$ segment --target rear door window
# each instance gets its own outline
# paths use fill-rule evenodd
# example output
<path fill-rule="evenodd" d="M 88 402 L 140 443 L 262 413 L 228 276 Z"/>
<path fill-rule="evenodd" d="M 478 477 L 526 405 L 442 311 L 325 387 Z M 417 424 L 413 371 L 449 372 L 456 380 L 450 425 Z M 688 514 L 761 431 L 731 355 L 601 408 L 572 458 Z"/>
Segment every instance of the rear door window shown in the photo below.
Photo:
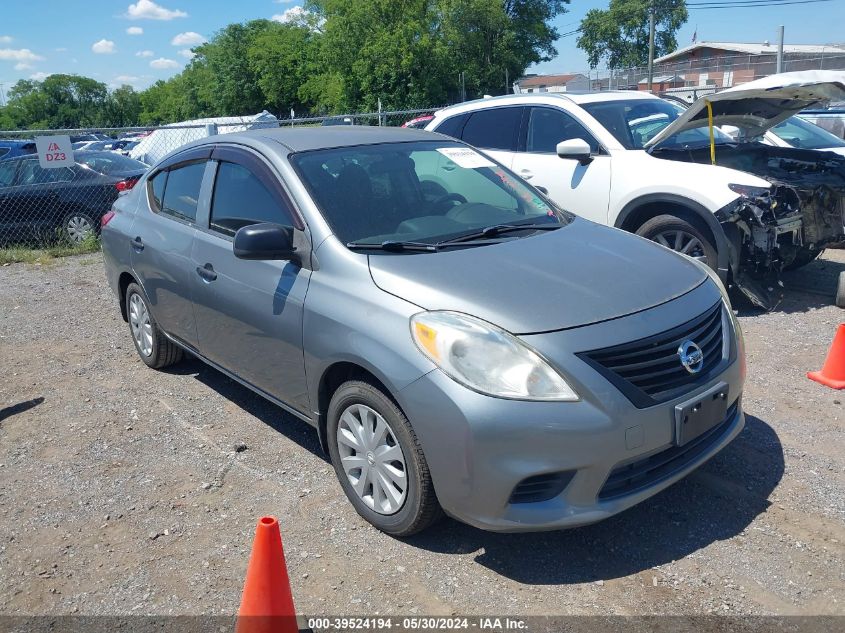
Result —
<path fill-rule="evenodd" d="M 161 213 L 185 221 L 195 223 L 200 190 L 207 161 L 199 161 L 171 169 L 168 174 L 161 205 Z"/>
<path fill-rule="evenodd" d="M 509 151 L 514 151 L 521 122 L 523 107 L 502 107 L 484 109 L 471 114 L 463 129 L 462 138 L 465 142 L 480 148 Z"/>
<path fill-rule="evenodd" d="M 454 138 L 461 138 L 461 134 L 469 114 L 460 114 L 446 119 L 436 128 L 436 132 L 450 136 Z"/>
<path fill-rule="evenodd" d="M 220 162 L 215 181 L 210 218 L 210 229 L 232 237 L 241 227 L 264 222 L 269 222 L 291 226 L 293 222 L 289 209 L 273 192 L 264 185 L 258 176 L 245 166 L 230 162 Z"/>
<path fill-rule="evenodd" d="M 148 189 L 150 197 L 151 206 L 155 212 L 160 212 L 162 203 L 163 196 L 168 175 L 168 171 L 162 171 L 151 178 L 148 182 Z"/>

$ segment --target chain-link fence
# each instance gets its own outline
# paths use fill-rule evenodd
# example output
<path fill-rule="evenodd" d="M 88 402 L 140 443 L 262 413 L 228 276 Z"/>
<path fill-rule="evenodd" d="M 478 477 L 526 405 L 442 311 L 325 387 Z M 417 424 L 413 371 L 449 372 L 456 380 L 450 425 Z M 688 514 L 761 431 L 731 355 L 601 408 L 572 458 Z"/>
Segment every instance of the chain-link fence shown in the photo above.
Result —
<path fill-rule="evenodd" d="M 94 247 L 102 218 L 121 194 L 130 190 L 149 167 L 172 151 L 191 141 L 212 135 L 264 128 L 333 125 L 366 125 L 399 126 L 414 120 L 421 127 L 437 108 L 281 119 L 266 112 L 253 116 L 204 119 L 151 128 L 101 128 L 97 129 L 0 131 L 0 249 L 15 246 L 38 248 L 61 246 Z"/>

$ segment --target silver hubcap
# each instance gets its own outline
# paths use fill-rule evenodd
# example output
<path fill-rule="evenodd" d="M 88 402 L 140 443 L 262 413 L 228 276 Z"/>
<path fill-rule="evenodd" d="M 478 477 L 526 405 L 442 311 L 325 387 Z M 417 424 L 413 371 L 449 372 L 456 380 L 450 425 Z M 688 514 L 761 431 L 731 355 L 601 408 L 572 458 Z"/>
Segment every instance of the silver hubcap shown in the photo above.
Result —
<path fill-rule="evenodd" d="M 707 260 L 702 242 L 698 238 L 693 235 L 681 230 L 672 230 L 659 233 L 653 236 L 652 240 L 680 253 L 687 255 L 700 261 L 706 264 Z"/>
<path fill-rule="evenodd" d="M 153 348 L 152 330 L 149 313 L 143 299 L 137 294 L 133 294 L 130 299 L 129 312 L 129 317 L 130 325 L 135 342 L 140 352 L 146 357 L 151 356 Z"/>
<path fill-rule="evenodd" d="M 68 220 L 66 228 L 70 239 L 75 242 L 82 242 L 95 230 L 91 222 L 87 217 L 81 216 L 73 216 Z"/>
<path fill-rule="evenodd" d="M 343 470 L 358 497 L 370 508 L 379 514 L 388 515 L 394 514 L 400 510 L 407 495 L 408 482 L 405 458 L 390 426 L 381 415 L 366 405 L 355 404 L 347 408 L 340 417 L 336 438 Z"/>

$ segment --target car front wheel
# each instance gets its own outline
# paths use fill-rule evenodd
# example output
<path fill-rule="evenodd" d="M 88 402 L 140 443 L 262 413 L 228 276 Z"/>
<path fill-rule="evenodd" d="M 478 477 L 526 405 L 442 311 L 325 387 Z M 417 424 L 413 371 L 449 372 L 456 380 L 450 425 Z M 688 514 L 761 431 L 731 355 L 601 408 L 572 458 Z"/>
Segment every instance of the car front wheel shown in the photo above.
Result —
<path fill-rule="evenodd" d="M 423 530 L 437 520 L 441 514 L 423 451 L 409 421 L 395 403 L 379 389 L 366 382 L 353 380 L 342 384 L 331 399 L 328 411 L 327 435 L 331 460 L 345 494 L 361 516 L 380 530 L 395 536 L 408 536 Z"/>
<path fill-rule="evenodd" d="M 675 251 L 694 258 L 709 266 L 715 270 L 717 266 L 717 252 L 710 240 L 701 229 L 687 221 L 676 216 L 667 214 L 657 216 L 648 220 L 637 230 L 636 234 L 661 244 Z"/>

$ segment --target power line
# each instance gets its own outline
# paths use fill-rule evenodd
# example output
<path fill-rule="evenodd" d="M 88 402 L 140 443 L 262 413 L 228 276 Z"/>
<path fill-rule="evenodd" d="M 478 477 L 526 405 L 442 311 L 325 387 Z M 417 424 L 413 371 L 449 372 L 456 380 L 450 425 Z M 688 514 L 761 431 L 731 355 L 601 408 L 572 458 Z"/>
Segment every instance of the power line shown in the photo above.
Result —
<path fill-rule="evenodd" d="M 835 0 L 787 0 L 783 1 L 773 0 L 761 0 L 756 2 L 753 0 L 748 0 L 745 2 L 728 2 L 724 0 L 722 2 L 704 3 L 697 4 L 693 3 L 687 4 L 688 10 L 736 9 L 749 8 L 776 7 L 776 6 L 797 5 L 827 2 L 831 2 Z"/>

